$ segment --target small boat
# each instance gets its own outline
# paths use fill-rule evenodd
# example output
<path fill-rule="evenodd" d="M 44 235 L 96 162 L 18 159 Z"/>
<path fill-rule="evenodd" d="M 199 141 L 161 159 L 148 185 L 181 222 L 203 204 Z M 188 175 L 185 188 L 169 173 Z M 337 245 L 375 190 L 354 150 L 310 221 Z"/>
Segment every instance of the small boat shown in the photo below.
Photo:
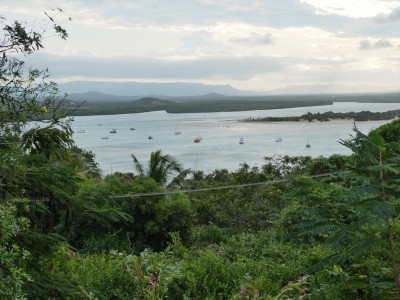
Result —
<path fill-rule="evenodd" d="M 149 141 L 150 140 L 154 138 L 151 136 L 148 137 Z"/>
<path fill-rule="evenodd" d="M 282 142 L 282 138 L 280 137 L 278 137 L 274 140 L 277 142 Z"/>
<path fill-rule="evenodd" d="M 309 138 L 305 147 L 307 148 L 311 148 L 311 146 L 309 142 Z"/>
<path fill-rule="evenodd" d="M 105 136 L 100 139 L 109 139 L 109 137 L 107 136 Z"/>
<path fill-rule="evenodd" d="M 131 126 L 130 130 L 133 131 L 136 129 L 132 127 Z"/>
<path fill-rule="evenodd" d="M 183 133 L 179 131 L 177 131 L 176 130 L 175 135 L 181 135 Z"/>
<path fill-rule="evenodd" d="M 201 137 L 197 137 L 194 139 L 194 143 L 200 143 L 202 139 Z"/>
<path fill-rule="evenodd" d="M 109 132 L 112 133 L 117 133 L 116 129 L 113 129 Z"/>
<path fill-rule="evenodd" d="M 244 140 L 245 139 L 241 138 L 240 137 L 239 144 L 244 144 Z"/>
<path fill-rule="evenodd" d="M 85 133 L 85 130 L 79 130 L 76 132 L 81 133 Z"/>

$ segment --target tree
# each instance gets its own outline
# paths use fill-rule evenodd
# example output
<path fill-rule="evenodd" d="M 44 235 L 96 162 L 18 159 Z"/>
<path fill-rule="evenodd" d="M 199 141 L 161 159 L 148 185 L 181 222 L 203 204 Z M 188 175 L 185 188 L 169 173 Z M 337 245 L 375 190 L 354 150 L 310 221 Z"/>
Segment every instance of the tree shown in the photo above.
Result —
<path fill-rule="evenodd" d="M 66 30 L 56 23 L 54 17 L 46 14 L 48 18 L 44 20 L 37 25 L 31 27 L 18 21 L 14 21 L 9 24 L 4 16 L 0 16 L 0 75 L 0 128 L 4 131 L 11 129 L 18 132 L 27 122 L 47 119 L 48 123 L 68 126 L 68 123 L 62 119 L 66 117 L 65 102 L 65 98 L 60 99 L 57 97 L 59 93 L 57 86 L 54 82 L 48 82 L 48 69 L 43 70 L 27 67 L 25 62 L 18 58 L 15 54 L 24 54 L 25 56 L 35 52 L 43 48 L 42 42 L 52 25 L 54 32 L 64 39 L 68 36 Z"/>
<path fill-rule="evenodd" d="M 65 95 L 61 98 L 56 83 L 48 81 L 48 69 L 41 70 L 29 67 L 26 63 L 30 54 L 43 49 L 43 39 L 54 33 L 63 39 L 67 38 L 67 33 L 55 20 L 55 14 L 62 11 L 58 8 L 41 21 L 34 24 L 7 20 L 4 16 L 0 16 L 0 190 L 3 202 L 0 208 L 0 215 L 6 216 L 7 224 L 12 224 L 14 228 L 11 235 L 3 235 L 7 239 L 0 241 L 1 247 L 11 252 L 15 251 L 14 267 L 10 272 L 14 272 L 15 286 L 9 285 L 7 290 L 14 289 L 14 293 L 5 295 L 0 292 L 0 297 L 18 299 L 26 297 L 35 298 L 47 298 L 55 295 L 59 296 L 64 285 L 49 277 L 42 269 L 41 258 L 58 247 L 63 239 L 51 232 L 58 216 L 53 213 L 45 223 L 40 223 L 49 212 L 60 212 L 57 205 L 68 197 L 69 187 L 74 188 L 76 183 L 75 177 L 64 177 L 72 173 L 56 166 L 52 169 L 49 163 L 50 158 L 60 155 L 62 150 L 72 145 L 70 121 L 67 117 L 76 108 L 69 105 Z M 68 186 L 65 194 L 56 187 L 60 179 Z M 37 192 L 43 192 L 44 197 L 31 198 Z M 15 209 L 9 204 L 17 202 L 28 205 L 17 204 Z M 28 177 L 40 170 L 40 176 Z M 40 178 L 50 178 L 49 182 L 41 182 Z M 4 273 L 3 264 L 0 264 L 0 273 Z M 19 253 L 23 253 L 23 259 L 18 259 Z M 26 295 L 18 294 L 22 288 Z M 57 201 L 45 202 L 49 199 L 57 199 Z M 39 186 L 34 186 L 35 179 Z M 29 123 L 30 130 L 26 130 Z M 20 272 L 20 276 L 15 272 Z"/>
<path fill-rule="evenodd" d="M 310 235 L 325 239 L 332 250 L 332 254 L 321 264 L 332 263 L 334 267 L 330 274 L 337 277 L 340 282 L 331 281 L 332 290 L 343 290 L 339 298 L 358 297 L 362 294 L 375 299 L 378 294 L 387 296 L 393 292 L 396 292 L 396 299 L 400 299 L 400 293 L 399 242 L 395 234 L 399 232 L 399 220 L 398 215 L 400 208 L 398 178 L 400 171 L 400 143 L 386 143 L 377 131 L 365 135 L 355 128 L 355 136 L 348 140 L 342 140 L 341 143 L 352 150 L 354 154 L 355 166 L 352 174 L 346 175 L 350 180 L 348 188 L 338 189 L 333 190 L 336 195 L 334 201 L 316 203 L 303 214 L 307 220 L 299 226 L 303 230 L 307 230 Z"/>
<path fill-rule="evenodd" d="M 58 152 L 61 148 L 72 146 L 70 121 L 67 117 L 75 108 L 70 106 L 66 100 L 65 96 L 60 98 L 56 83 L 48 81 L 48 71 L 28 67 L 16 54 L 23 54 L 25 59 L 30 54 L 44 48 L 42 42 L 51 29 L 63 39 L 67 38 L 67 32 L 61 26 L 56 23 L 53 15 L 47 14 L 47 18 L 36 24 L 30 26 L 18 21 L 8 22 L 4 16 L 0 16 L 0 146 L 0 183 L 4 202 L 9 182 L 13 181 L 18 163 L 18 157 L 22 150 L 41 152 L 47 155 Z M 43 125 L 36 125 L 25 133 L 25 127 L 30 122 L 39 122 Z M 61 12 L 60 8 L 52 13 Z"/>
<path fill-rule="evenodd" d="M 146 171 L 143 166 L 138 160 L 135 155 L 132 154 L 133 161 L 136 169 L 139 174 L 143 176 L 145 175 L 153 179 L 162 186 L 166 186 L 168 188 L 173 188 L 181 185 L 185 177 L 190 173 L 190 169 L 183 169 L 181 165 L 171 156 L 162 154 L 161 149 L 151 153 L 150 159 Z"/>
<path fill-rule="evenodd" d="M 16 216 L 16 203 L 8 203 L 0 206 L 0 255 L 1 259 L 0 270 L 0 298 L 5 299 L 23 299 L 25 295 L 22 289 L 23 282 L 29 279 L 29 275 L 23 266 L 26 262 L 28 258 L 28 252 L 17 245 L 14 240 L 14 236 L 18 235 L 28 227 L 28 222 L 26 218 Z"/>

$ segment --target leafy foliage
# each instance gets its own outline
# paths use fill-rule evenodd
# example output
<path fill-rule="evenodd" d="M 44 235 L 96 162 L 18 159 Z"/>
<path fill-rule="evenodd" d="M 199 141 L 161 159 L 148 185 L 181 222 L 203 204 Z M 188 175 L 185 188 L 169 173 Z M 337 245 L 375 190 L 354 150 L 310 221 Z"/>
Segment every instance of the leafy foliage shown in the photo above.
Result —
<path fill-rule="evenodd" d="M 149 177 L 154 179 L 155 181 L 163 186 L 165 185 L 169 188 L 180 186 L 185 177 L 190 173 L 190 169 L 184 170 L 176 160 L 171 156 L 162 154 L 161 149 L 151 153 L 150 159 L 146 171 L 142 164 L 137 160 L 136 156 L 132 154 L 132 158 L 137 172 L 141 175 L 145 175 Z M 167 184 L 168 180 L 170 182 Z"/>

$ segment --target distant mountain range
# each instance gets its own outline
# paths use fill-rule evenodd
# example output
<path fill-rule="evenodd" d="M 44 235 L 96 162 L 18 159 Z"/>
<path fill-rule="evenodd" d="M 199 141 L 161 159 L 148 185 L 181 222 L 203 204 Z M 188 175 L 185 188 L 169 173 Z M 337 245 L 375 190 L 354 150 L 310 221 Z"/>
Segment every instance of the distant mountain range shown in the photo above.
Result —
<path fill-rule="evenodd" d="M 74 102 L 91 104 L 113 102 L 135 102 L 143 98 L 156 98 L 159 100 L 169 100 L 176 103 L 180 103 L 196 101 L 210 101 L 243 100 L 253 98 L 250 100 L 275 100 L 302 99 L 306 96 L 309 98 L 328 99 L 338 101 L 350 101 L 373 102 L 379 100 L 378 102 L 399 102 L 399 91 L 376 93 L 370 91 L 366 88 L 360 88 L 357 94 L 355 87 L 348 87 L 347 92 L 341 93 L 334 92 L 338 90 L 345 90 L 343 86 L 314 85 L 310 86 L 291 86 L 281 89 L 272 90 L 268 92 L 255 92 L 238 90 L 228 85 L 210 85 L 198 83 L 153 83 L 119 82 L 79 81 L 75 81 L 59 85 L 60 91 L 69 94 L 68 99 Z M 157 106 L 162 105 L 167 105 L 169 103 L 157 101 Z M 140 101 L 134 105 L 141 105 Z"/>
<path fill-rule="evenodd" d="M 61 93 L 76 94 L 85 94 L 84 96 L 86 100 L 96 97 L 97 101 L 99 98 L 122 97 L 128 97 L 133 100 L 143 97 L 176 97 L 199 96 L 209 94 L 219 94 L 227 96 L 242 96 L 255 95 L 258 93 L 244 91 L 236 89 L 228 85 L 210 85 L 198 83 L 184 83 L 180 82 L 172 83 L 149 83 L 127 82 L 110 82 L 88 81 L 74 81 L 58 85 Z M 122 100 L 125 98 L 121 98 L 118 100 Z M 129 100 L 128 98 L 124 100 Z"/>

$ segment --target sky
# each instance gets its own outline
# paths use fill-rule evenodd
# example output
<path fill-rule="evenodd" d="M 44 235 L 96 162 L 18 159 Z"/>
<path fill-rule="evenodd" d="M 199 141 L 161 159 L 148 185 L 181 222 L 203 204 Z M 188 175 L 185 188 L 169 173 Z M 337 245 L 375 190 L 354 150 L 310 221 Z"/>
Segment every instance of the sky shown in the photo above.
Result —
<path fill-rule="evenodd" d="M 192 82 L 210 84 L 228 84 L 240 90 L 286 93 L 293 92 L 371 92 L 400 91 L 400 0 L 179 0 L 61 0 L 57 1 L 41 0 L 0 0 L 0 13 L 7 21 L 20 20 L 35 24 L 49 12 L 69 33 L 67 41 L 47 36 L 44 42 L 45 49 L 26 58 L 30 65 L 49 68 L 52 80 L 61 83 L 76 80 L 114 81 L 131 82 Z M 63 12 L 56 14 L 51 8 L 62 8 Z"/>

